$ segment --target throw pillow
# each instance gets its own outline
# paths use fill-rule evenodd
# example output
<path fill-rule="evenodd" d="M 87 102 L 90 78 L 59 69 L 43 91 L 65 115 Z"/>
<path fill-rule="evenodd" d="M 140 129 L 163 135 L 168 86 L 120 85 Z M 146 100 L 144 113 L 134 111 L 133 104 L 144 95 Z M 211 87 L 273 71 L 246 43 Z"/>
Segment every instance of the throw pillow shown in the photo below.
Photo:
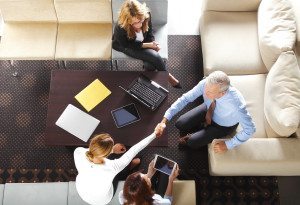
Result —
<path fill-rule="evenodd" d="M 264 105 L 264 110 L 266 118 L 271 127 L 278 135 L 287 137 L 294 133 L 297 129 L 300 123 L 300 72 L 296 57 L 293 51 L 284 52 L 280 55 L 278 59 L 268 74 L 266 80 L 265 88 Z"/>
<path fill-rule="evenodd" d="M 295 18 L 292 7 L 289 0 L 262 0 L 259 7 L 258 12 L 258 28 L 259 46 L 262 59 L 268 70 L 270 70 L 272 66 L 275 62 L 281 53 L 281 52 L 288 51 L 292 50 L 295 44 L 296 38 L 296 25 Z"/>

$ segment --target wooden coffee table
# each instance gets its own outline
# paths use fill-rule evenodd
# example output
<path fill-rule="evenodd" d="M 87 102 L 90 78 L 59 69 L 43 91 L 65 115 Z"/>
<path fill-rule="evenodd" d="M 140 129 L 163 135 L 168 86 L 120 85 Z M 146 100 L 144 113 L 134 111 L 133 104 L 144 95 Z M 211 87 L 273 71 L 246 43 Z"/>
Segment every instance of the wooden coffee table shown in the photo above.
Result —
<path fill-rule="evenodd" d="M 86 146 L 89 142 L 86 143 L 66 131 L 55 125 L 55 123 L 69 103 L 86 112 L 87 112 L 82 106 L 74 97 L 77 94 L 88 85 L 97 78 L 112 91 L 111 95 L 109 96 L 88 113 L 101 121 L 94 133 L 95 134 L 107 132 L 112 135 L 116 143 L 122 143 L 128 146 L 132 146 L 153 132 L 155 127 L 161 120 L 165 112 L 168 108 L 168 98 L 166 98 L 160 106 L 154 111 L 152 111 L 138 102 L 117 86 L 128 87 L 133 80 L 142 74 L 157 82 L 167 88 L 167 81 L 168 73 L 163 71 L 157 72 L 117 71 L 94 71 L 54 70 L 51 74 L 51 81 L 49 97 L 47 118 L 45 134 L 46 136 L 46 145 L 80 146 Z M 142 120 L 121 128 L 117 128 L 111 114 L 111 110 L 121 107 L 134 102 L 139 112 Z M 161 138 L 154 140 L 151 144 L 151 146 L 167 146 L 168 144 L 167 131 Z"/>

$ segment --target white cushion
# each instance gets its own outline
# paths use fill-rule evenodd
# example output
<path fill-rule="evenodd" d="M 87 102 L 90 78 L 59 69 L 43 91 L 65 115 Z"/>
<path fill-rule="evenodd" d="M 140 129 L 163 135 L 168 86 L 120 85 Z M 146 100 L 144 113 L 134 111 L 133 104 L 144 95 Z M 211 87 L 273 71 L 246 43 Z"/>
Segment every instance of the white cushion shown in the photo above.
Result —
<path fill-rule="evenodd" d="M 261 0 L 203 0 L 203 9 L 205 10 L 224 11 L 257 11 L 257 9 L 259 5 Z"/>
<path fill-rule="evenodd" d="M 296 38 L 296 27 L 295 18 L 291 4 L 288 0 L 263 0 L 260 5 L 258 11 L 258 25 L 259 45 L 262 58 L 267 68 L 270 69 L 277 59 L 281 52 L 292 50 L 294 46 Z"/>
<path fill-rule="evenodd" d="M 202 17 L 200 30 L 204 65 L 204 74 L 207 75 L 216 70 L 221 70 L 230 75 L 257 74 L 262 73 L 266 73 L 267 69 L 262 61 L 258 46 L 257 25 L 257 12 L 217 12 L 209 11 L 204 13 Z"/>
<path fill-rule="evenodd" d="M 55 59 L 60 60 L 88 60 L 111 60 L 111 54 L 112 24 L 89 24 L 85 23 L 81 24 L 71 24 L 59 24 L 58 28 L 57 43 L 56 48 Z"/>
<path fill-rule="evenodd" d="M 6 0 L 0 0 L 0 6 L 1 14 L 5 22 L 41 22 L 39 21 L 48 22 L 56 22 L 57 20 L 56 14 L 53 2 L 53 0 L 20 0 L 16 1 Z"/>
<path fill-rule="evenodd" d="M 112 23 L 112 16 L 111 1 L 109 0 L 83 0 L 85 1 L 79 0 L 54 0 L 54 3 L 57 14 L 58 21 L 61 23 Z"/>
<path fill-rule="evenodd" d="M 196 205 L 196 185 L 194 180 L 175 180 L 173 183 L 173 205 L 184 205 L 182 204 L 191 205 Z"/>
<path fill-rule="evenodd" d="M 57 23 L 6 23 L 4 26 L 4 33 L 1 39 L 0 48 L 0 59 L 3 60 L 54 60 L 57 29 Z"/>
<path fill-rule="evenodd" d="M 264 124 L 264 115 L 263 111 L 264 99 L 264 91 L 266 75 L 264 74 L 260 74 L 256 75 L 251 75 L 233 76 L 229 76 L 232 85 L 239 90 L 242 94 L 246 102 L 246 106 L 253 120 L 256 127 L 256 131 L 253 135 L 253 137 L 258 138 L 265 138 L 267 137 Z M 236 131 L 238 131 L 242 128 L 238 128 L 238 130 Z"/>
<path fill-rule="evenodd" d="M 299 13 L 300 9 L 300 1 L 298 0 L 288 0 L 291 2 L 293 11 L 294 11 L 295 18 L 296 22 L 297 32 L 297 37 L 296 39 L 298 43 L 298 46 L 300 46 L 300 11 Z"/>
<path fill-rule="evenodd" d="M 19 204 L 26 205 L 65 205 L 67 204 L 68 192 L 68 182 L 52 182 L 48 183 L 5 183 L 4 197 L 3 204 L 8 205 L 15 205 Z"/>
<path fill-rule="evenodd" d="M 228 151 L 224 154 L 215 154 L 210 143 L 208 148 L 209 152 L 209 170 L 211 175 L 234 176 L 299 176 L 300 170 L 300 138 L 252 138 L 243 144 L 233 149 Z"/>
<path fill-rule="evenodd" d="M 273 130 L 278 134 L 282 136 L 289 136 L 296 131 L 299 125 L 300 121 L 300 72 L 298 64 L 294 54 L 291 50 L 290 52 L 285 52 L 281 54 L 276 62 L 273 66 L 268 75 L 266 80 L 265 93 L 265 98 L 264 111 L 268 122 Z"/>

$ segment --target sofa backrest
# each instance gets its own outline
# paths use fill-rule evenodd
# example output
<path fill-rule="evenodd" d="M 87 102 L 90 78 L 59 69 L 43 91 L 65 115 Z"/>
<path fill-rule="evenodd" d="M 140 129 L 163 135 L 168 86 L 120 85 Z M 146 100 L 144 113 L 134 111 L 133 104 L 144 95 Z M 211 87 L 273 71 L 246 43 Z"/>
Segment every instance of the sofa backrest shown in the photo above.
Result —
<path fill-rule="evenodd" d="M 205 11 L 257 11 L 258 8 L 261 1 L 262 0 L 212 0 L 203 0 L 202 10 L 203 9 Z"/>
<path fill-rule="evenodd" d="M 2 17 L 5 23 L 6 22 L 56 22 L 57 20 L 56 13 L 54 7 L 53 0 L 21 0 L 17 1 L 5 0 L 0 0 L 0 6 Z"/>
<path fill-rule="evenodd" d="M 291 2 L 294 13 L 296 20 L 296 44 L 299 48 L 300 46 L 300 11 L 299 13 L 300 9 L 300 1 L 298 0 L 290 0 L 290 2 Z M 299 61 L 298 62 L 299 64 Z"/>
<path fill-rule="evenodd" d="M 26 205 L 67 205 L 68 189 L 68 182 L 54 182 L 50 183 L 9 183 L 5 184 L 4 197 L 3 204 L 8 205 L 15 205 L 19 204 Z"/>
<path fill-rule="evenodd" d="M 168 0 L 144 0 L 146 1 L 140 0 L 141 3 L 145 2 L 147 7 L 150 9 L 151 15 L 152 24 L 155 25 L 163 25 L 167 23 L 168 21 Z M 112 0 L 113 21 L 115 23 L 117 23 L 120 10 L 124 0 Z"/>
<path fill-rule="evenodd" d="M 54 3 L 57 15 L 58 21 L 61 23 L 112 23 L 112 14 L 111 1 L 109 0 L 54 0 Z"/>

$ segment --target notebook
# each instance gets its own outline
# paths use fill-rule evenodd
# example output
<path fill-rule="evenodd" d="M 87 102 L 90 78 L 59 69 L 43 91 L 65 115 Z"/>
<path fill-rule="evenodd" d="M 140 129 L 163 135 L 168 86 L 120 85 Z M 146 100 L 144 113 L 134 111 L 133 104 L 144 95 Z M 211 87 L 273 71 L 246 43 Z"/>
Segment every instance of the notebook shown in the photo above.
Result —
<path fill-rule="evenodd" d="M 75 98 L 88 112 L 91 110 L 101 102 L 107 97 L 111 94 L 111 92 L 100 80 L 96 79 L 79 93 L 75 96 Z"/>
<path fill-rule="evenodd" d="M 132 82 L 128 88 L 129 89 L 126 89 L 121 86 L 118 86 L 125 91 L 131 96 L 144 105 L 153 111 L 154 110 L 161 104 L 168 94 L 169 91 L 162 86 L 143 75 L 140 75 L 139 77 Z"/>
<path fill-rule="evenodd" d="M 71 104 L 69 104 L 58 119 L 55 124 L 61 128 L 65 130 L 71 134 L 84 141 L 86 143 L 100 122 L 99 120 L 84 112 Z"/>

